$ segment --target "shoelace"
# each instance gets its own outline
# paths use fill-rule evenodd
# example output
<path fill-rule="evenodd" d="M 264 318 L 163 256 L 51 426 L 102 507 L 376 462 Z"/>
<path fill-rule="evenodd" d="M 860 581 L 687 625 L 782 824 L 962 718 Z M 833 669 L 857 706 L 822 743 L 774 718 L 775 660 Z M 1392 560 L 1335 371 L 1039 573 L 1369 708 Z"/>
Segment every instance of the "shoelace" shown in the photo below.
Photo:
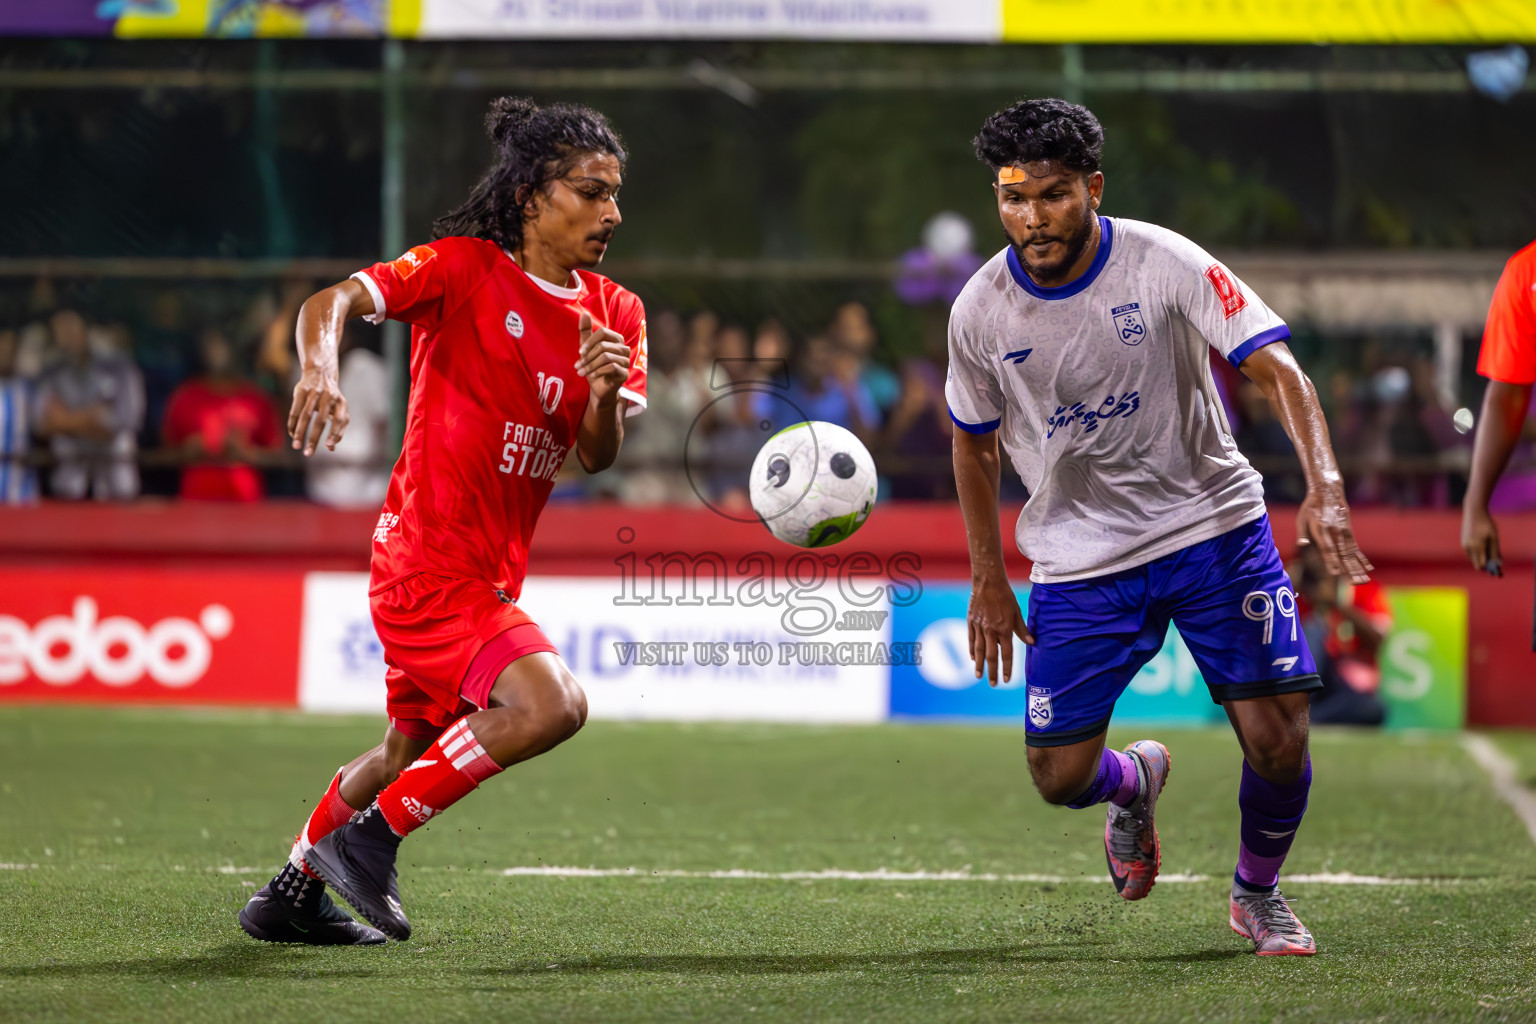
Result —
<path fill-rule="evenodd" d="M 1290 935 L 1298 934 L 1303 928 L 1289 905 L 1290 900 L 1275 889 L 1273 893 L 1262 896 L 1246 896 L 1241 898 L 1256 921 L 1268 932 Z"/>
<path fill-rule="evenodd" d="M 1137 815 L 1119 807 L 1109 824 L 1109 845 L 1111 853 L 1118 859 L 1123 861 L 1140 860 L 1144 858 L 1138 839 L 1145 827 L 1145 821 Z"/>

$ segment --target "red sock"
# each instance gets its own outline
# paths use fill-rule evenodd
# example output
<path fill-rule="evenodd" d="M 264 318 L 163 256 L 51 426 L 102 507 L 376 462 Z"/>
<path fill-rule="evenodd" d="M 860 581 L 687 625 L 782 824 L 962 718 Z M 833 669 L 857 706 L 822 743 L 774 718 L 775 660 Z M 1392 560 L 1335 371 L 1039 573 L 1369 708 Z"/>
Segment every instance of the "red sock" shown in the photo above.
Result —
<path fill-rule="evenodd" d="M 343 770 L 339 768 L 329 787 L 316 806 L 303 830 L 296 839 L 288 861 L 311 878 L 320 878 L 307 865 L 303 859 L 310 847 L 352 817 L 355 812 L 339 794 Z"/>
<path fill-rule="evenodd" d="M 486 753 L 475 738 L 466 717 L 451 725 L 420 758 L 405 769 L 398 778 L 379 794 L 377 803 L 386 821 L 394 832 L 403 837 L 475 789 L 479 783 L 502 770 Z"/>

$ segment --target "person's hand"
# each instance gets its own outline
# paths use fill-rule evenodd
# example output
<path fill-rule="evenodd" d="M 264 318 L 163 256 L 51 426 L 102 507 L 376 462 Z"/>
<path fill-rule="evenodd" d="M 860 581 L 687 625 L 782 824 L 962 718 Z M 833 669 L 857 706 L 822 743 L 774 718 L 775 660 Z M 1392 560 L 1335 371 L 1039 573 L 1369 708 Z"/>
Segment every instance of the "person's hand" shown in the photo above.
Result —
<path fill-rule="evenodd" d="M 294 449 L 302 449 L 305 456 L 312 455 L 325 434 L 326 424 L 330 423 L 331 429 L 325 445 L 334 452 L 349 422 L 347 403 L 339 388 L 335 366 L 306 369 L 295 387 L 293 400 L 286 426 Z"/>
<path fill-rule="evenodd" d="M 1331 485 L 1319 491 L 1309 490 L 1299 510 L 1297 520 L 1298 546 L 1315 544 L 1327 570 L 1332 576 L 1342 576 L 1355 584 L 1368 583 L 1373 566 L 1360 550 L 1351 527 L 1349 510 L 1340 487 Z"/>
<path fill-rule="evenodd" d="M 583 311 L 579 322 L 580 334 L 580 348 L 576 368 L 588 380 L 591 390 L 591 398 L 601 405 L 609 405 L 617 400 L 619 390 L 628 378 L 630 367 L 630 350 L 619 333 L 607 328 L 594 327 L 590 313 Z"/>
<path fill-rule="evenodd" d="M 995 687 L 1001 681 L 1011 681 L 1013 665 L 1013 639 L 1015 635 L 1031 646 L 1035 641 L 1025 622 L 1016 597 L 1007 580 L 1004 576 L 974 583 L 967 616 L 968 634 L 976 678 L 982 678 L 984 666 L 991 685 Z M 1001 677 L 999 673 L 999 650 L 1001 654 Z"/>
<path fill-rule="evenodd" d="M 1488 572 L 1495 576 L 1503 576 L 1500 543 L 1497 525 L 1486 506 L 1464 507 L 1461 534 L 1461 545 L 1475 569 Z"/>

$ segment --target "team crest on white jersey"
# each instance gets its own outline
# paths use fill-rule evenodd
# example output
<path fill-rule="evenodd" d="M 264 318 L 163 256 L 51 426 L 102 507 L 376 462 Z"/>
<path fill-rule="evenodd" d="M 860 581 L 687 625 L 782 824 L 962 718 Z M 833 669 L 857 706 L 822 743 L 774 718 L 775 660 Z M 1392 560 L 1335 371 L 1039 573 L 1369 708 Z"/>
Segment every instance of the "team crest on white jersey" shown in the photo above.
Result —
<path fill-rule="evenodd" d="M 1045 729 L 1053 720 L 1054 716 L 1051 701 L 1051 690 L 1047 688 L 1028 686 L 1027 691 L 1027 703 L 1029 720 L 1038 729 Z"/>
<path fill-rule="evenodd" d="M 1118 338 L 1125 344 L 1131 346 L 1139 345 L 1144 338 L 1146 331 L 1142 314 L 1137 303 L 1133 302 L 1112 308 L 1111 312 Z"/>
<path fill-rule="evenodd" d="M 524 325 L 523 318 L 515 311 L 508 311 L 504 322 L 506 329 L 512 337 L 520 339 L 524 333 Z"/>

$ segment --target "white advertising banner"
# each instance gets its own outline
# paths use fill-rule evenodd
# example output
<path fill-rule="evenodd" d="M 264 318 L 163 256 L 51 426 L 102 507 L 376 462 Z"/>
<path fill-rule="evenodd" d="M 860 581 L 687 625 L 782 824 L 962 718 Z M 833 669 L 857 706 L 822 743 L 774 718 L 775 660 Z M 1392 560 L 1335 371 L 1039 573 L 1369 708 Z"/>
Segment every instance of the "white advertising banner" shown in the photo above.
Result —
<path fill-rule="evenodd" d="M 588 38 L 768 38 L 993 42 L 1001 37 L 1001 6 L 997 0 L 423 0 L 419 37 Z"/>
<path fill-rule="evenodd" d="M 305 576 L 300 656 L 299 707 L 311 711 L 384 713 L 385 705 L 385 665 L 382 646 L 373 628 L 368 595 L 368 573 L 312 572 Z"/>
<path fill-rule="evenodd" d="M 558 648 L 586 691 L 593 718 L 673 720 L 743 720 L 820 723 L 877 722 L 888 717 L 890 662 L 910 657 L 912 652 L 891 644 L 889 587 L 874 579 L 863 579 L 846 594 L 834 579 L 814 590 L 744 590 L 737 579 L 716 592 L 706 587 L 689 597 L 698 604 L 679 605 L 685 594 L 647 593 L 601 578 L 532 577 L 526 581 L 520 602 Z M 383 652 L 369 619 L 366 574 L 310 573 L 306 581 L 299 703 L 307 710 L 381 712 L 385 707 Z"/>

